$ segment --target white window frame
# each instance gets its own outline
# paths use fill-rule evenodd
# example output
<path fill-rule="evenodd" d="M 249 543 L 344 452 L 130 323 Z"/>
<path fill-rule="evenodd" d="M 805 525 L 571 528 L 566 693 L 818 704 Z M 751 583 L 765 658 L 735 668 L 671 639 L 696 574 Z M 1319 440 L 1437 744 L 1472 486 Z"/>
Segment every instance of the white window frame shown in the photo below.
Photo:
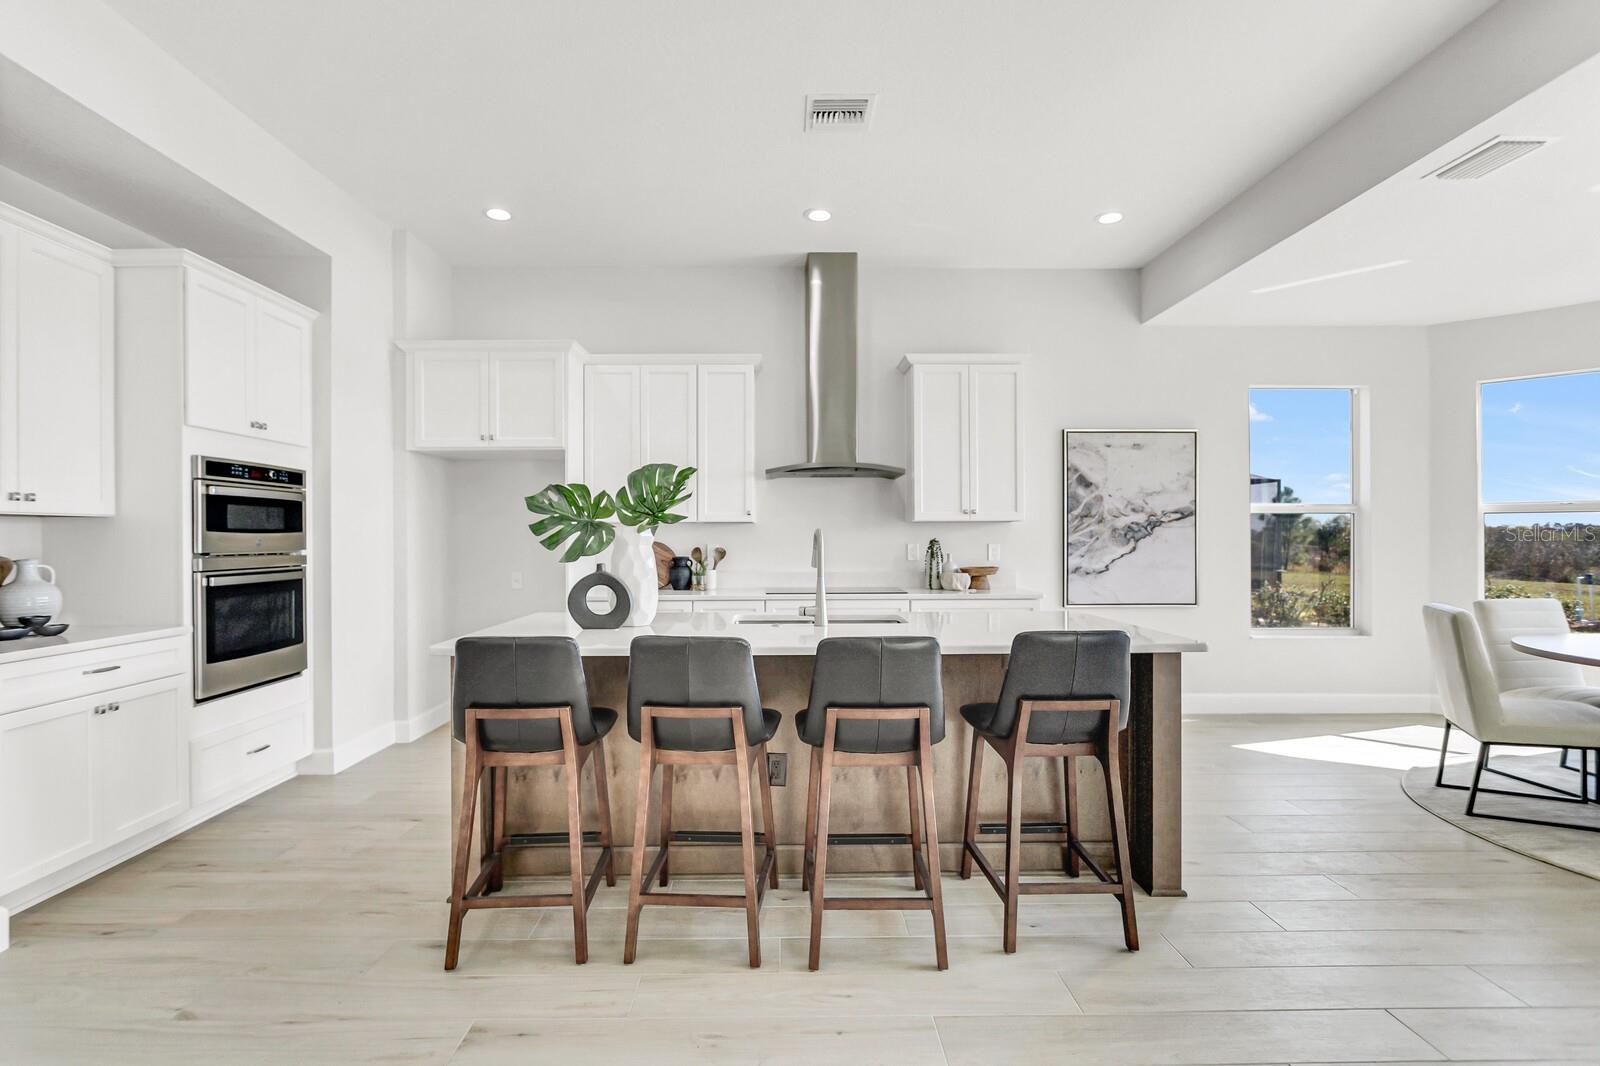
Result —
<path fill-rule="evenodd" d="M 1350 467 L 1351 485 L 1350 502 L 1346 504 L 1314 503 L 1249 503 L 1249 514 L 1329 515 L 1349 515 L 1352 527 L 1350 572 L 1351 624 L 1346 627 L 1297 626 L 1293 627 L 1257 627 L 1250 621 L 1247 597 L 1246 623 L 1252 638 L 1272 639 L 1365 636 L 1366 575 L 1370 572 L 1369 557 L 1370 528 L 1367 492 L 1368 477 L 1366 435 L 1369 403 L 1365 387 L 1345 384 L 1252 384 L 1246 388 L 1247 417 L 1246 463 L 1249 467 L 1249 436 L 1253 431 L 1248 420 L 1250 394 L 1257 390 L 1347 391 L 1350 401 Z"/>
<path fill-rule="evenodd" d="M 1600 373 L 1600 367 L 1508 376 L 1479 380 L 1475 387 L 1476 486 L 1475 491 L 1478 508 L 1476 531 L 1476 565 L 1479 596 L 1487 596 L 1488 584 L 1485 563 L 1485 518 L 1494 514 L 1535 514 L 1600 513 L 1600 499 L 1564 501 L 1516 501 L 1504 503 L 1489 503 L 1484 500 L 1483 487 L 1484 466 L 1483 401 L 1483 387 L 1490 384 Z"/>

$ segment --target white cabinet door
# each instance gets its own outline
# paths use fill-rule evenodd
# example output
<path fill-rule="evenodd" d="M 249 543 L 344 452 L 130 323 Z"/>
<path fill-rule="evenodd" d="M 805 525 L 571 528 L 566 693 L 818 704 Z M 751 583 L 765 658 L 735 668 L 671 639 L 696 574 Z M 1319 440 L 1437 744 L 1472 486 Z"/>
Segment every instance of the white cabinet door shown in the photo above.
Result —
<path fill-rule="evenodd" d="M 186 273 L 185 312 L 185 359 L 186 393 L 185 420 L 189 425 L 239 434 L 254 435 L 250 405 L 250 364 L 255 322 L 255 298 L 243 288 L 191 268 Z"/>
<path fill-rule="evenodd" d="M 98 847 L 108 846 L 181 813 L 187 807 L 189 777 L 187 731 L 178 684 L 170 679 L 111 691 L 98 697 L 90 714 Z"/>
<path fill-rule="evenodd" d="M 641 426 L 641 367 L 629 365 L 593 365 L 585 368 L 584 407 L 584 482 L 594 491 L 614 492 L 625 483 L 627 475 L 641 464 L 642 447 Z"/>
<path fill-rule="evenodd" d="M 91 708 L 99 701 L 90 696 L 0 716 L 0 895 L 90 855 L 96 849 L 94 791 L 92 767 Z"/>
<path fill-rule="evenodd" d="M 477 447 L 485 442 L 488 432 L 486 422 L 487 365 L 485 353 L 479 352 L 436 351 L 413 353 L 411 389 L 413 447 Z"/>
<path fill-rule="evenodd" d="M 5 488 L 22 494 L 19 509 L 33 513 L 108 515 L 114 512 L 114 407 L 113 356 L 114 272 L 109 262 L 26 231 L 17 232 L 16 286 L 15 413 L 4 417 L 14 424 L 15 483 Z"/>
<path fill-rule="evenodd" d="M 968 368 L 969 450 L 969 483 L 968 498 L 969 520 L 988 521 L 1016 521 L 1023 517 L 1023 461 L 1021 421 L 1020 368 L 1013 365 L 973 365 Z"/>
<path fill-rule="evenodd" d="M 968 411 L 968 369 L 965 365 L 941 365 L 916 366 L 911 372 L 912 475 L 911 508 L 913 521 L 967 521 L 969 509 L 968 434 L 971 426 Z"/>
<path fill-rule="evenodd" d="M 696 416 L 698 387 L 697 368 L 693 365 L 647 366 L 641 368 L 641 463 L 669 463 L 678 467 L 697 466 L 698 441 Z M 699 484 L 697 475 L 689 483 L 691 498 L 674 510 L 691 522 L 699 519 Z"/>
<path fill-rule="evenodd" d="M 755 522 L 756 503 L 754 366 L 709 364 L 699 366 L 698 437 L 698 520 L 702 522 Z"/>
<path fill-rule="evenodd" d="M 254 321 L 254 341 L 252 357 L 249 361 L 248 422 L 255 436 L 302 446 L 310 444 L 310 364 L 312 344 L 311 323 L 303 315 L 252 296 Z"/>
<path fill-rule="evenodd" d="M 497 447 L 561 447 L 564 443 L 564 425 L 563 355 L 550 353 L 495 352 L 488 355 L 489 383 L 488 387 L 489 421 L 487 429 L 490 442 Z"/>

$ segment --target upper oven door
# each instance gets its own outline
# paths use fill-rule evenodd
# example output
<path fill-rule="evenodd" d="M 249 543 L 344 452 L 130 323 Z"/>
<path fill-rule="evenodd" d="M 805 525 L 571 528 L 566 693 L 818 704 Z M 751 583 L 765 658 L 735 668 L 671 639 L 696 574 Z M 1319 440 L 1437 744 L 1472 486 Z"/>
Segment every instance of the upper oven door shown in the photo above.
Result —
<path fill-rule="evenodd" d="M 194 553 L 199 554 L 242 554 L 300 552 L 306 549 L 305 514 L 305 495 L 303 490 L 198 478 L 194 482 Z"/>

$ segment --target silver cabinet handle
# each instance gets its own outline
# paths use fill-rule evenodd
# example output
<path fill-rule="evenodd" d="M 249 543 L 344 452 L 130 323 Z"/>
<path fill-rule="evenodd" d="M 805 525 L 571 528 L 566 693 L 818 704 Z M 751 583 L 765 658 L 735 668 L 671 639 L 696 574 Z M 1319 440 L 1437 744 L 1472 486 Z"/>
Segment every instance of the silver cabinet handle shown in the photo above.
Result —
<path fill-rule="evenodd" d="M 32 492 L 26 492 L 22 494 L 22 502 L 36 502 L 36 494 Z"/>
<path fill-rule="evenodd" d="M 269 743 L 250 750 L 245 753 L 248 755 L 252 755 L 260 753 L 270 748 L 272 745 Z"/>
<path fill-rule="evenodd" d="M 259 424 L 259 428 L 264 431 L 269 429 L 268 423 L 262 422 Z"/>
<path fill-rule="evenodd" d="M 120 703 L 114 703 L 107 705 L 107 711 L 113 713 L 120 710 Z"/>
<path fill-rule="evenodd" d="M 92 675 L 113 672 L 122 668 L 120 664 L 112 664 L 114 665 L 103 666 L 82 671 L 83 675 Z"/>
<path fill-rule="evenodd" d="M 97 716 L 103 715 L 107 713 L 107 709 L 106 705 L 101 705 L 94 707 L 92 713 Z"/>
<path fill-rule="evenodd" d="M 22 495 L 20 492 L 13 491 L 7 493 L 7 501 L 21 501 Z"/>

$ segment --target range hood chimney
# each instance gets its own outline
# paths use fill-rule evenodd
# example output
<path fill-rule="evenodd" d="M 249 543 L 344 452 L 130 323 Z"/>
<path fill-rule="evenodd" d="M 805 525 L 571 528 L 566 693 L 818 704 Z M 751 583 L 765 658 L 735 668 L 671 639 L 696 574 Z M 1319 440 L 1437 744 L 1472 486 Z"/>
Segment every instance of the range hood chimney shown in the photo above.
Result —
<path fill-rule="evenodd" d="M 902 468 L 856 461 L 857 338 L 857 254 L 851 253 L 809 253 L 805 265 L 806 297 L 807 449 L 805 462 L 767 469 L 767 478 L 808 477 L 844 477 L 894 479 L 905 474 Z"/>

